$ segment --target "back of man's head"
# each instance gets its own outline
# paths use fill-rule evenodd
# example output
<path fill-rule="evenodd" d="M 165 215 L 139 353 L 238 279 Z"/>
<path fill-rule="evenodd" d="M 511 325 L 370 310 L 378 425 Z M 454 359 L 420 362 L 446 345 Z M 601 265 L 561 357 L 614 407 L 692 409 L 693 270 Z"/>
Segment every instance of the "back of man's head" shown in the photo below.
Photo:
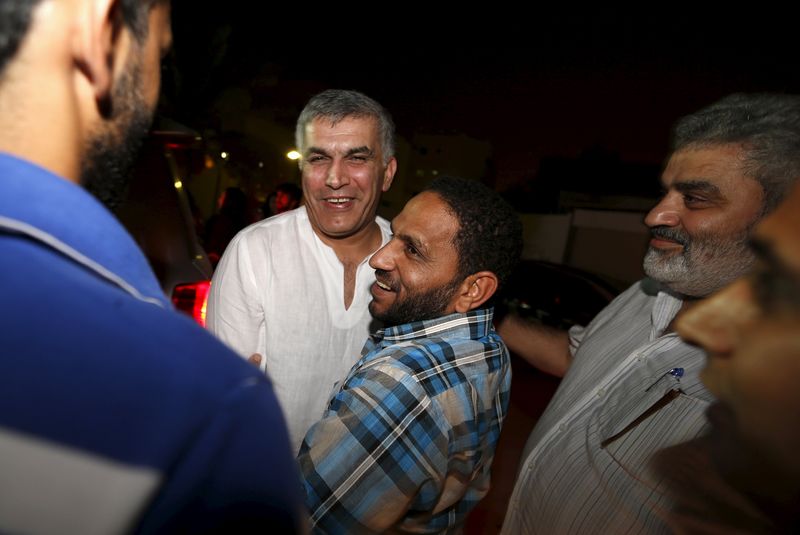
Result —
<path fill-rule="evenodd" d="M 443 176 L 436 179 L 424 190 L 437 194 L 448 206 L 449 210 L 459 223 L 459 229 L 454 239 L 455 245 L 459 258 L 459 280 L 483 270 L 493 272 L 498 278 L 499 289 L 508 278 L 519 260 L 522 249 L 522 226 L 518 216 L 513 209 L 501 196 L 478 181 L 448 176 Z"/>
<path fill-rule="evenodd" d="M 795 179 L 800 176 L 800 96 L 780 94 L 759 93 L 755 94 L 733 94 L 697 112 L 681 118 L 674 127 L 672 143 L 673 152 L 726 144 L 740 145 L 744 150 L 744 168 L 747 175 L 760 183 L 764 191 L 763 214 L 774 209 L 784 196 Z"/>
<path fill-rule="evenodd" d="M 372 118 L 376 119 L 385 165 L 395 154 L 395 125 L 388 111 L 375 100 L 357 91 L 336 89 L 329 89 L 312 97 L 299 115 L 296 126 L 295 139 L 298 150 L 303 154 L 305 146 L 305 127 L 315 120 L 321 118 L 334 125 L 346 118 Z"/>
<path fill-rule="evenodd" d="M 6 67 L 16 54 L 22 42 L 30 29 L 34 9 L 44 0 L 0 0 L 0 84 Z M 163 2 L 167 0 L 119 0 L 119 6 L 123 21 L 130 30 L 138 43 L 142 43 L 147 35 L 147 14 L 151 6 L 158 1 Z"/>
<path fill-rule="evenodd" d="M 32 11 L 41 0 L 0 0 L 0 83 L 2 83 L 2 75 L 8 62 L 14 57 L 24 37 L 27 33 L 32 19 Z"/>

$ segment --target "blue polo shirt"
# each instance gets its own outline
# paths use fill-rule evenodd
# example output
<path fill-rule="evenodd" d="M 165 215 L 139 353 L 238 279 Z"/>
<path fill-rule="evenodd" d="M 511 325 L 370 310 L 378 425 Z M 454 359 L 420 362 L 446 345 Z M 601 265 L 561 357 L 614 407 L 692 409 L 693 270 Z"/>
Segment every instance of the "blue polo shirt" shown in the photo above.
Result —
<path fill-rule="evenodd" d="M 284 420 L 267 378 L 190 320 L 172 309 L 134 240 L 108 211 L 82 188 L 23 160 L 0 153 L 0 532 L 74 533 L 244 531 L 291 532 L 298 526 L 301 508 L 299 478 L 289 446 Z"/>

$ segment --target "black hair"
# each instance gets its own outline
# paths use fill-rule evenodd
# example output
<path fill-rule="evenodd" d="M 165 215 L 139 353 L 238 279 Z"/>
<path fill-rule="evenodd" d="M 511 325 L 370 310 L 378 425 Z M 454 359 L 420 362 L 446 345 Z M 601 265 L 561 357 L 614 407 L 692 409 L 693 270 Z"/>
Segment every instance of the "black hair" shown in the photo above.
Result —
<path fill-rule="evenodd" d="M 15 55 L 30 26 L 33 10 L 41 0 L 0 0 L 0 76 L 4 71 L 6 65 Z"/>
<path fill-rule="evenodd" d="M 501 196 L 478 181 L 448 176 L 443 176 L 436 179 L 424 190 L 437 194 L 447 205 L 459 224 L 459 229 L 454 238 L 454 244 L 459 257 L 459 280 L 483 270 L 491 271 L 498 277 L 499 287 L 503 286 L 518 262 L 522 251 L 522 225 L 515 211 Z"/>
<path fill-rule="evenodd" d="M 20 45 L 30 28 L 33 11 L 42 0 L 0 0 L 0 80 L 8 63 L 17 53 Z M 131 31 L 137 43 L 142 44 L 147 37 L 148 27 L 148 16 L 153 4 L 165 2 L 169 0 L 120 0 L 119 4 L 121 17 L 124 23 Z"/>

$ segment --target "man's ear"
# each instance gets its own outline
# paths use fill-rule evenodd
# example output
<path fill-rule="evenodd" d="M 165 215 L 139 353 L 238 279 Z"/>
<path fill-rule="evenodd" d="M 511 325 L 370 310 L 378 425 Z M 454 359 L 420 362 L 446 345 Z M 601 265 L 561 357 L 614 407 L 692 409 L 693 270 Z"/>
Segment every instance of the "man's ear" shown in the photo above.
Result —
<path fill-rule="evenodd" d="M 492 271 L 482 271 L 466 277 L 460 288 L 454 304 L 455 312 L 464 313 L 479 307 L 494 295 L 498 287 L 498 278 Z"/>
<path fill-rule="evenodd" d="M 123 24 L 118 0 L 83 0 L 77 19 L 73 50 L 75 63 L 86 82 L 92 89 L 101 115 L 107 115 L 110 111 L 110 99 L 113 80 L 115 62 L 123 60 L 119 53 L 120 37 Z"/>
<path fill-rule="evenodd" d="M 387 164 L 384 173 L 383 181 L 381 191 L 385 192 L 389 190 L 391 186 L 396 172 L 397 166 L 397 162 L 395 157 L 392 157 Z"/>

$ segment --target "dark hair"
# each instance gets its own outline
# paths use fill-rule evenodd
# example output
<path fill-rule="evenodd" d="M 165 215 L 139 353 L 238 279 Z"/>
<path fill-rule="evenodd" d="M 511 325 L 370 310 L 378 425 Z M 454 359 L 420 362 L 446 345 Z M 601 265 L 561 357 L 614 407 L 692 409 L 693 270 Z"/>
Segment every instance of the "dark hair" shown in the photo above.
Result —
<path fill-rule="evenodd" d="M 15 56 L 23 39 L 29 30 L 33 11 L 42 0 L 0 0 L 0 80 L 8 62 Z M 123 21 L 128 26 L 136 41 L 140 44 L 146 39 L 148 30 L 148 17 L 150 9 L 154 4 L 164 2 L 168 0 L 120 0 L 120 7 Z"/>
<path fill-rule="evenodd" d="M 123 21 L 130 30 L 138 44 L 142 44 L 147 39 L 149 24 L 148 25 L 149 12 L 154 5 L 168 2 L 170 0 L 120 0 L 120 5 Z"/>
<path fill-rule="evenodd" d="M 30 25 L 33 10 L 41 0 L 0 0 L 0 76 L 4 71 L 5 67 L 9 60 L 14 57 Z"/>
<path fill-rule="evenodd" d="M 224 199 L 219 211 L 233 217 L 245 217 L 247 206 L 247 197 L 244 191 L 237 187 L 227 187 L 224 193 Z"/>
<path fill-rule="evenodd" d="M 435 193 L 448 205 L 450 212 L 458 219 L 459 229 L 454 238 L 454 242 L 459 258 L 459 269 L 458 278 L 462 280 L 469 275 L 485 270 L 493 272 L 498 278 L 500 288 L 505 283 L 519 260 L 522 249 L 522 225 L 513 208 L 496 192 L 488 188 L 478 181 L 442 175 L 423 190 Z"/>
<path fill-rule="evenodd" d="M 769 212 L 779 204 L 793 182 L 800 174 L 800 96 L 780 94 L 760 93 L 756 94 L 733 94 L 697 112 L 681 118 L 673 129 L 672 152 L 682 149 L 727 144 L 741 144 L 745 153 L 744 170 L 747 175 L 760 183 L 764 192 L 763 213 Z"/>
<path fill-rule="evenodd" d="M 326 118 L 333 125 L 348 117 L 371 117 L 377 120 L 384 165 L 394 156 L 395 148 L 395 125 L 388 111 L 375 100 L 357 91 L 336 89 L 329 89 L 312 97 L 301 112 L 296 123 L 295 140 L 298 150 L 303 152 L 305 147 L 305 126 L 318 118 Z"/>

